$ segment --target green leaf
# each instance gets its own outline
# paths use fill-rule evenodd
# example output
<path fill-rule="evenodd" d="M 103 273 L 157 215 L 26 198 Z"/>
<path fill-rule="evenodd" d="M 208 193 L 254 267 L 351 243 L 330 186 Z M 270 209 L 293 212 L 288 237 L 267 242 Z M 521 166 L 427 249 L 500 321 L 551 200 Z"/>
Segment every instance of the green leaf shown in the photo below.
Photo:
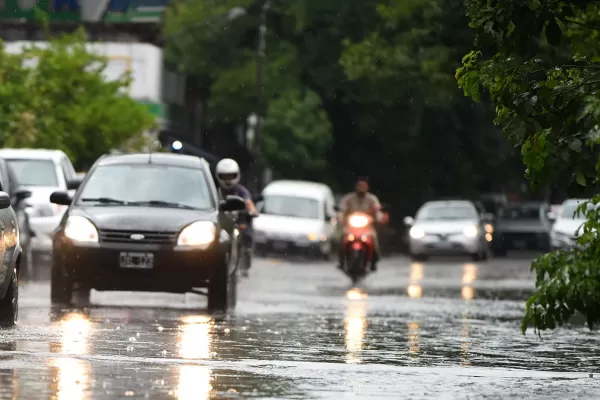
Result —
<path fill-rule="evenodd" d="M 583 174 L 582 172 L 578 171 L 576 174 L 576 182 L 581 186 L 585 187 L 587 186 L 587 182 L 586 178 Z"/>

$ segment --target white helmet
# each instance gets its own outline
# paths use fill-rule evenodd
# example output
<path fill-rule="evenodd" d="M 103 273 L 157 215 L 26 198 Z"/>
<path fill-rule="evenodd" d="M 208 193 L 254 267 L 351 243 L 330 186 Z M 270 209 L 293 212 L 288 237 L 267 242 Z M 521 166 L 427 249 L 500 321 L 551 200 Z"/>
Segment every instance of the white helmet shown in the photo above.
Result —
<path fill-rule="evenodd" d="M 216 169 L 216 175 L 219 182 L 222 188 L 227 189 L 232 189 L 239 182 L 240 178 L 240 171 L 238 163 L 234 159 L 226 158 L 228 159 L 223 159 L 217 164 Z"/>

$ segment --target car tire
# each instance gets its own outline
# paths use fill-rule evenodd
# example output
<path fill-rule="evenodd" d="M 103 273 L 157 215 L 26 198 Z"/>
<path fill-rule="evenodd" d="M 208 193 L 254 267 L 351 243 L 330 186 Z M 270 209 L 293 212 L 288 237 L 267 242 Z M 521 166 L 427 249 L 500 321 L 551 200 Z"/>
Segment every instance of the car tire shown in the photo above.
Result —
<path fill-rule="evenodd" d="M 51 303 L 56 304 L 60 304 L 67 305 L 71 303 L 73 292 L 73 284 L 71 280 L 66 276 L 62 272 L 60 267 L 53 265 L 51 271 Z"/>
<path fill-rule="evenodd" d="M 11 327 L 17 324 L 18 318 L 18 302 L 19 298 L 18 287 L 18 276 L 16 268 L 13 271 L 12 277 L 9 285 L 4 297 L 0 302 L 0 326 L 5 327 Z"/>
<path fill-rule="evenodd" d="M 21 275 L 24 280 L 34 280 L 35 272 L 35 268 L 33 254 L 32 250 L 31 245 L 27 245 L 23 250 L 21 264 Z"/>
<path fill-rule="evenodd" d="M 90 298 L 91 290 L 89 289 L 77 289 L 79 290 L 74 290 L 71 297 L 71 303 L 76 307 L 86 307 L 90 305 Z"/>
<path fill-rule="evenodd" d="M 214 275 L 209 282 L 208 293 L 208 307 L 209 311 L 224 311 L 235 308 L 237 300 L 237 270 L 233 273 L 229 273 L 229 262 L 225 262 L 217 268 Z"/>

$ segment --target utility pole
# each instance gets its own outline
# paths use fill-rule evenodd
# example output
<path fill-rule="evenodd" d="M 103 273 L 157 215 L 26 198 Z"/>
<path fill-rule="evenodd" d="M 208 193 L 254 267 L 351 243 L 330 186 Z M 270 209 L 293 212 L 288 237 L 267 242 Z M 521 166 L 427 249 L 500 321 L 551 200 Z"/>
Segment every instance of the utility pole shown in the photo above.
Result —
<path fill-rule="evenodd" d="M 257 55 L 257 87 L 258 119 L 255 133 L 254 148 L 255 182 L 257 194 L 262 190 L 262 178 L 263 173 L 261 151 L 262 130 L 265 116 L 266 116 L 266 106 L 264 92 L 264 75 L 265 59 L 266 43 L 267 21 L 267 15 L 271 6 L 271 0 L 265 0 L 261 11 Z"/>

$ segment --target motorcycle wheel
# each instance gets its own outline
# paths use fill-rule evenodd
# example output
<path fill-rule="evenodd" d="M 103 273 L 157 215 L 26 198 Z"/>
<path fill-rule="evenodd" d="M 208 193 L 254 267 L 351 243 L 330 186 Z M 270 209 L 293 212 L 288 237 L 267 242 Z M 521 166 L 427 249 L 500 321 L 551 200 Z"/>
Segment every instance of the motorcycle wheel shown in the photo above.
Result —
<path fill-rule="evenodd" d="M 364 266 L 364 254 L 362 251 L 358 253 L 352 253 L 348 259 L 348 271 L 353 284 L 356 284 L 366 273 Z"/>

